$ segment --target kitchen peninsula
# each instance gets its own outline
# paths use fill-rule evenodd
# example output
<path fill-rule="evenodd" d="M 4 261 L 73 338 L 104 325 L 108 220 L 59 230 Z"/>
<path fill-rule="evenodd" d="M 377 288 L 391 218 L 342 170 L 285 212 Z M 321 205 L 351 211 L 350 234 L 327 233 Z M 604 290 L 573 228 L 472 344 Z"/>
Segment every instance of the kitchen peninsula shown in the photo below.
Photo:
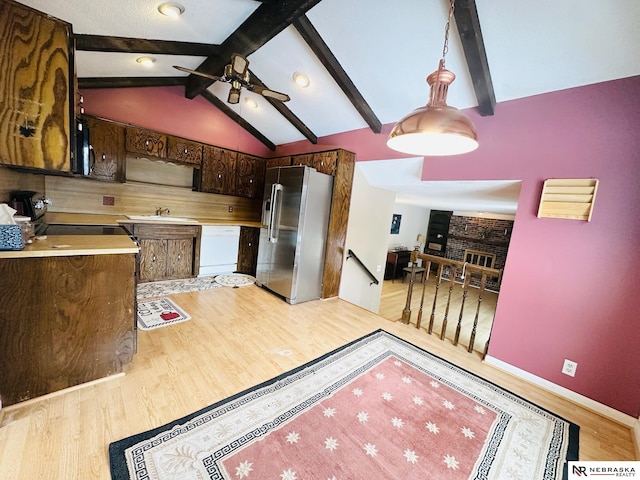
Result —
<path fill-rule="evenodd" d="M 128 235 L 50 235 L 46 239 L 36 240 L 19 251 L 0 251 L 0 292 L 2 292 L 3 314 L 0 320 L 0 398 L 3 407 L 43 395 L 122 372 L 124 366 L 132 360 L 136 347 L 135 302 L 135 272 L 138 247 Z"/>

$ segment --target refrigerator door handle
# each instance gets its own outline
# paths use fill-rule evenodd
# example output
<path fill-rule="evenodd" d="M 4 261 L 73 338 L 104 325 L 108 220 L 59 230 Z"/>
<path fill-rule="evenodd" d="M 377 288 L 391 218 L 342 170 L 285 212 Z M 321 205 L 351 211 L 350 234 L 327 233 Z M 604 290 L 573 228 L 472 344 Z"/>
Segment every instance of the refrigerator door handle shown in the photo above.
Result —
<path fill-rule="evenodd" d="M 277 243 L 278 239 L 278 218 L 277 218 L 280 208 L 279 203 L 283 200 L 281 195 L 283 187 L 282 184 L 276 183 L 272 185 L 271 200 L 271 207 L 269 224 L 268 237 L 269 242 L 273 243 Z"/>

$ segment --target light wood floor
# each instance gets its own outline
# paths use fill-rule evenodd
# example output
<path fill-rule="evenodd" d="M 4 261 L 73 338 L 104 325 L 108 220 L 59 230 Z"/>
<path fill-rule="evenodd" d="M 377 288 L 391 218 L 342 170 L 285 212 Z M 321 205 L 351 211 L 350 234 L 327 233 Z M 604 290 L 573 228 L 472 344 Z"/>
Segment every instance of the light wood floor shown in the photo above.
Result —
<path fill-rule="evenodd" d="M 630 429 L 611 421 L 480 361 L 479 356 L 399 322 L 392 322 L 338 299 L 309 302 L 291 306 L 256 285 L 237 289 L 223 287 L 211 290 L 170 296 L 192 316 L 193 320 L 152 331 L 139 331 L 138 352 L 126 375 L 86 387 L 0 410 L 0 479 L 109 479 L 108 446 L 110 442 L 159 426 L 289 370 L 380 327 L 451 361 L 581 425 L 580 454 L 582 460 L 634 460 L 634 447 Z"/>
<path fill-rule="evenodd" d="M 498 294 L 490 291 L 484 291 L 479 310 L 478 309 L 479 288 L 470 288 L 464 304 L 459 344 L 468 347 L 475 315 L 478 310 L 478 323 L 474 345 L 474 350 L 482 354 L 489 339 L 497 302 Z M 402 316 L 402 312 L 405 307 L 409 283 L 408 277 L 404 284 L 401 279 L 383 281 L 379 314 L 388 320 L 399 321 Z M 422 298 L 423 285 L 415 282 L 411 302 L 411 324 L 415 326 L 418 318 L 421 301 L 423 305 L 421 328 L 426 334 L 428 330 L 436 283 L 436 279 L 433 274 L 428 277 L 425 287 L 424 301 Z M 453 342 L 460 313 L 463 296 L 462 284 L 455 284 L 452 290 L 447 318 L 446 338 L 449 342 Z M 449 297 L 449 281 L 443 280 L 438 290 L 432 335 L 439 337 L 441 332 Z"/>

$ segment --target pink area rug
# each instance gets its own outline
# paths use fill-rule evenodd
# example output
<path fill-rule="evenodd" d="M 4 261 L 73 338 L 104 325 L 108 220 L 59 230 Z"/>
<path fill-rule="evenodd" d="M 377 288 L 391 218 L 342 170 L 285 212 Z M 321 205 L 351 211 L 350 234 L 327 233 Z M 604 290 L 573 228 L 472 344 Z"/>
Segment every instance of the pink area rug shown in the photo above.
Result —
<path fill-rule="evenodd" d="M 279 480 L 416 479 L 561 479 L 566 473 L 566 461 L 577 459 L 578 426 L 383 331 L 377 331 L 280 377 L 167 425 L 111 444 L 110 455 L 113 479 L 275 479 Z"/>

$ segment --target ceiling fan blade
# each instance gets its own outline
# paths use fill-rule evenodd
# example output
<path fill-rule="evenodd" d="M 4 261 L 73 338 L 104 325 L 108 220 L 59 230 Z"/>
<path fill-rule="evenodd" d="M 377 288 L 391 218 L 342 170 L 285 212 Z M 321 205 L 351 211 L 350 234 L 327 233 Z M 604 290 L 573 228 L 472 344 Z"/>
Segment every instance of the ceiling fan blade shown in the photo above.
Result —
<path fill-rule="evenodd" d="M 246 88 L 252 91 L 263 96 L 284 102 L 290 101 L 290 97 L 286 94 L 271 90 L 267 88 L 261 86 L 255 85 L 251 85 Z"/>
<path fill-rule="evenodd" d="M 183 72 L 200 76 L 216 81 L 223 80 L 222 77 L 212 75 L 194 70 L 188 69 L 184 67 L 174 65 L 173 68 Z"/>
<path fill-rule="evenodd" d="M 234 73 L 243 78 L 245 76 L 248 69 L 249 62 L 246 58 L 238 54 L 233 54 L 231 58 L 231 63 Z"/>
<path fill-rule="evenodd" d="M 235 104 L 239 103 L 241 91 L 239 88 L 234 88 L 232 87 L 229 92 L 228 98 L 227 102 L 231 104 Z"/>

